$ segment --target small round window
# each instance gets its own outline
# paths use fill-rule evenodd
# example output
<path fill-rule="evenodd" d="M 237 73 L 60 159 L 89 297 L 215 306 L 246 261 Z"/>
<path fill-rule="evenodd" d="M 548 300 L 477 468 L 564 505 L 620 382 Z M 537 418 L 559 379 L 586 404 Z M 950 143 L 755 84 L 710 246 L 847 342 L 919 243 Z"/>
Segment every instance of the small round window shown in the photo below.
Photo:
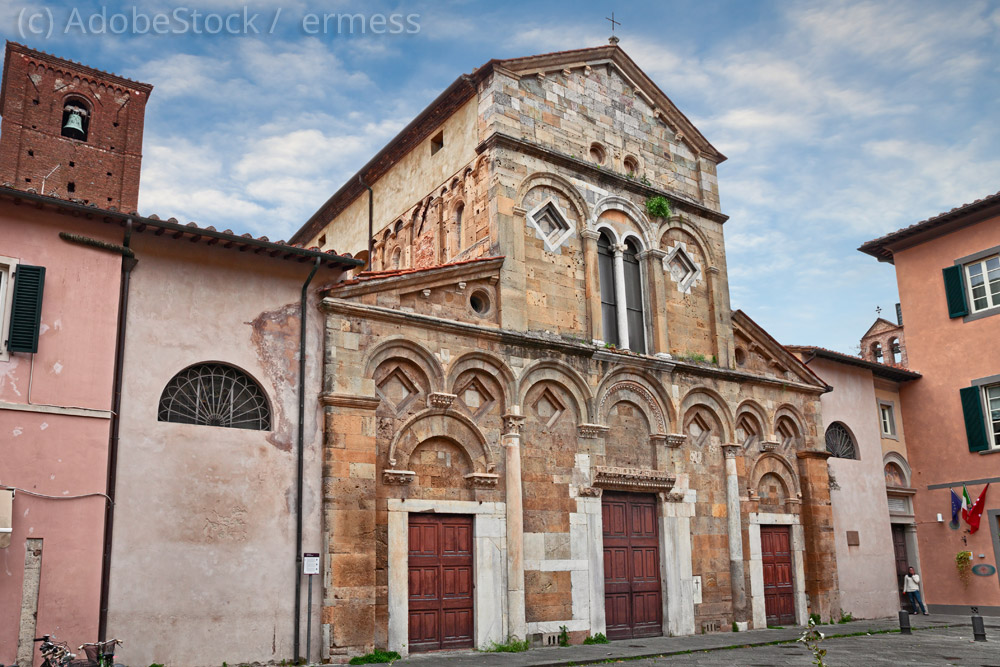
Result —
<path fill-rule="evenodd" d="M 630 155 L 625 157 L 624 164 L 625 172 L 630 175 L 634 175 L 638 173 L 639 169 L 638 160 L 633 156 Z"/>
<path fill-rule="evenodd" d="M 471 294 L 469 303 L 472 310 L 481 316 L 485 316 L 490 310 L 490 297 L 485 291 L 479 290 Z"/>
<path fill-rule="evenodd" d="M 603 164 L 605 160 L 605 151 L 603 147 L 598 143 L 593 143 L 590 148 L 590 152 L 589 154 L 592 161 L 598 164 Z"/>

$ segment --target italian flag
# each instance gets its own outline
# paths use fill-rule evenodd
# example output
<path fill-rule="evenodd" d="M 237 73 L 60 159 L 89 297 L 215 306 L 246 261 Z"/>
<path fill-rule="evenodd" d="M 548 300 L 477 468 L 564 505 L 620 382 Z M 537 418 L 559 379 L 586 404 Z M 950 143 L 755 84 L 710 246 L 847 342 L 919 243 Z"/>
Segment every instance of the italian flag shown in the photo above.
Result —
<path fill-rule="evenodd" d="M 974 503 L 973 502 L 967 511 L 964 507 L 969 501 L 968 491 L 963 486 L 963 517 L 970 526 L 969 533 L 974 533 L 979 529 L 981 517 L 985 506 L 985 499 L 989 484 L 987 484 L 981 492 Z"/>
<path fill-rule="evenodd" d="M 968 523 L 969 521 L 969 510 L 973 504 L 971 500 L 966 486 L 963 483 L 963 491 L 961 501 L 961 517 Z"/>

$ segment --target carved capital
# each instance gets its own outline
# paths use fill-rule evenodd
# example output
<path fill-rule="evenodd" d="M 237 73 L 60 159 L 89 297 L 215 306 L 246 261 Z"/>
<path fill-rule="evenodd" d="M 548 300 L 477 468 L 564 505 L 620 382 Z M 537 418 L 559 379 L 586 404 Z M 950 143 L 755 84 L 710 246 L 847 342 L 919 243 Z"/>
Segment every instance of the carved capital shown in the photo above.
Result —
<path fill-rule="evenodd" d="M 504 415 L 503 414 L 504 431 L 504 435 L 520 435 L 520 434 L 525 422 L 525 416 L 520 414 L 509 413 Z"/>
<path fill-rule="evenodd" d="M 587 240 L 597 240 L 600 236 L 600 232 L 596 230 L 592 229 L 586 229 L 579 233 L 581 237 Z"/>
<path fill-rule="evenodd" d="M 776 450 L 780 445 L 780 441 L 776 440 L 762 440 L 760 443 L 760 447 L 761 451 L 766 452 L 771 452 Z"/>
<path fill-rule="evenodd" d="M 667 436 L 666 434 L 650 434 L 650 444 L 655 447 L 657 447 L 665 445 Z"/>
<path fill-rule="evenodd" d="M 682 502 L 684 499 L 686 494 L 684 490 L 670 490 L 672 491 L 661 493 L 662 499 L 669 502 Z"/>
<path fill-rule="evenodd" d="M 609 427 L 597 424 L 585 424 L 578 424 L 578 436 L 584 438 L 594 438 L 603 437 L 608 432 Z"/>
<path fill-rule="evenodd" d="M 657 248 L 652 248 L 647 250 L 642 251 L 636 255 L 637 259 L 644 260 L 647 258 L 653 258 L 654 261 L 658 259 L 661 260 L 667 255 L 667 252 Z"/>
<path fill-rule="evenodd" d="M 732 459 L 739 455 L 742 451 L 742 446 L 737 444 L 723 444 L 722 447 L 724 455 L 726 459 Z"/>
<path fill-rule="evenodd" d="M 685 444 L 688 438 L 687 434 L 667 434 L 665 437 L 665 443 L 667 447 L 674 448 L 678 448 Z"/>
<path fill-rule="evenodd" d="M 449 408 L 455 399 L 457 395 L 440 392 L 435 392 L 428 395 L 428 403 L 432 408 L 441 409 L 445 409 Z"/>
<path fill-rule="evenodd" d="M 499 475 L 491 473 L 471 473 L 464 476 L 466 482 L 469 487 L 487 489 L 496 488 L 498 484 Z"/>
<path fill-rule="evenodd" d="M 601 497 L 602 493 L 602 489 L 595 487 L 581 487 L 578 491 L 578 497 Z"/>
<path fill-rule="evenodd" d="M 409 485 L 415 478 L 415 471 L 402 470 L 386 469 L 383 471 L 382 480 L 385 485 Z"/>

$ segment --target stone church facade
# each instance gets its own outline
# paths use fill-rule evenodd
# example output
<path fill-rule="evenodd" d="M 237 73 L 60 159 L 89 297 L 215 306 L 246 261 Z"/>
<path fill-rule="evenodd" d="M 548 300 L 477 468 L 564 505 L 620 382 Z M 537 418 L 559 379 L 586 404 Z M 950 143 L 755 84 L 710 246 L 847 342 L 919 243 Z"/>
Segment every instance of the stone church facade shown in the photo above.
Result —
<path fill-rule="evenodd" d="M 321 208 L 291 241 L 336 247 L 365 257 L 369 205 L 374 215 L 369 271 L 325 291 L 323 504 L 324 536 L 323 656 L 335 661 L 379 647 L 405 652 L 486 646 L 513 636 L 546 643 L 565 625 L 573 642 L 601 632 L 613 638 L 687 634 L 806 621 L 811 611 L 826 619 L 839 610 L 829 485 L 819 400 L 827 385 L 741 311 L 731 311 L 716 167 L 724 158 L 617 45 L 488 63 L 458 80 Z M 669 214 L 654 218 L 646 204 L 662 196 L 671 203 Z"/>

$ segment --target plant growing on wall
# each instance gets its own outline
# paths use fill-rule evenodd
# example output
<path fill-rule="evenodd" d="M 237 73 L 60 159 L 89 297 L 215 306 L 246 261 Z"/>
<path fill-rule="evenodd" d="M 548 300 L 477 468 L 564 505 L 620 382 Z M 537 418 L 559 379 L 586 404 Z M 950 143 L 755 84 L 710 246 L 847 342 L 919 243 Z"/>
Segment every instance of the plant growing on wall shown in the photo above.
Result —
<path fill-rule="evenodd" d="M 671 215 L 671 205 L 668 199 L 662 196 L 654 196 L 646 199 L 645 206 L 648 214 L 655 218 L 669 218 Z"/>
<path fill-rule="evenodd" d="M 964 586 L 968 587 L 970 578 L 972 553 L 969 551 L 959 551 L 955 558 L 957 572 Z"/>

